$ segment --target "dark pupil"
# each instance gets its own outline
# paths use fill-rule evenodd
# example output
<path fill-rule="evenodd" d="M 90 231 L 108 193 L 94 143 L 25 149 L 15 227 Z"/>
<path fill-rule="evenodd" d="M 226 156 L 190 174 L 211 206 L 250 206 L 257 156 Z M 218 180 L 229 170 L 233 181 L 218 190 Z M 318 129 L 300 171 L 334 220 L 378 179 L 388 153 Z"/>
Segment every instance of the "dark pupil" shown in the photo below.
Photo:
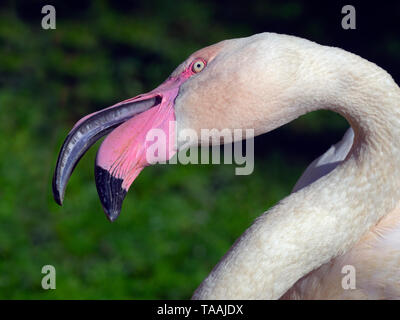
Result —
<path fill-rule="evenodd" d="M 197 66 L 197 68 L 200 68 L 201 66 L 202 65 L 198 63 Z"/>

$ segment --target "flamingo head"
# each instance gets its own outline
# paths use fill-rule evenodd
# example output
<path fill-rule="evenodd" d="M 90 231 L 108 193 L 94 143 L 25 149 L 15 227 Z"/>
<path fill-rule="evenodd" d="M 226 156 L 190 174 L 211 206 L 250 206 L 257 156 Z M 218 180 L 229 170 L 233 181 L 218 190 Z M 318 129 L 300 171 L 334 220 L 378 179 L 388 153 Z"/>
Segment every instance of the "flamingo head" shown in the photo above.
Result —
<path fill-rule="evenodd" d="M 53 194 L 56 202 L 62 205 L 68 180 L 79 160 L 90 147 L 100 138 L 107 134 L 97 153 L 95 167 L 95 180 L 100 200 L 107 217 L 112 222 L 118 217 L 121 210 L 122 203 L 130 186 L 142 169 L 156 161 L 168 161 L 176 152 L 175 102 L 182 84 L 198 74 L 211 62 L 221 48 L 219 44 L 202 49 L 194 53 L 183 63 L 159 86 L 151 91 L 123 101 L 112 106 L 85 116 L 76 123 L 66 138 L 60 150 L 53 178 Z M 152 146 L 152 141 L 148 141 L 148 133 L 153 129 L 162 131 L 166 139 L 157 146 L 162 148 L 156 151 L 157 160 L 148 155 L 148 149 Z"/>
<path fill-rule="evenodd" d="M 108 219 L 113 222 L 120 213 L 123 201 L 130 186 L 143 168 L 155 162 L 148 154 L 154 140 L 148 138 L 149 132 L 154 129 L 165 133 L 165 140 L 158 151 L 157 162 L 169 160 L 180 148 L 179 131 L 189 128 L 199 133 L 201 129 L 253 128 L 257 134 L 272 129 L 265 126 L 266 117 L 272 118 L 273 126 L 277 127 L 282 116 L 280 106 L 276 103 L 282 91 L 289 86 L 288 78 L 296 71 L 292 67 L 295 56 L 284 50 L 277 50 L 274 34 L 265 34 L 241 39 L 226 40 L 193 53 L 159 86 L 151 91 L 126 100 L 86 116 L 77 122 L 66 138 L 60 150 L 53 178 L 53 194 L 56 202 L 62 206 L 67 183 L 76 165 L 85 152 L 100 138 L 108 134 L 98 150 L 95 166 L 95 180 L 101 203 Z M 199 140 L 194 143 L 208 144 L 210 142 Z M 282 56 L 291 58 L 282 60 Z M 265 110 L 259 108 L 266 105 Z"/>

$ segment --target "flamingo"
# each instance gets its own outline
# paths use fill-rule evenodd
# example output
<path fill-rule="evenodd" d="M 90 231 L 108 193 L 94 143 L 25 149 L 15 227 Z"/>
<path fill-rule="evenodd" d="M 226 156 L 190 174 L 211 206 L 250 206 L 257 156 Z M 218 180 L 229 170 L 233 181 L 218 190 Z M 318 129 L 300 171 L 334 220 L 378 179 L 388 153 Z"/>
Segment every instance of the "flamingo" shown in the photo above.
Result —
<path fill-rule="evenodd" d="M 232 246 L 193 294 L 194 299 L 400 299 L 400 89 L 388 73 L 373 63 L 339 48 L 324 46 L 302 38 L 272 33 L 262 33 L 245 38 L 226 40 L 202 49 L 192 54 L 158 87 L 150 92 L 134 97 L 82 118 L 71 130 L 60 151 L 53 180 L 53 191 L 56 202 L 62 204 L 68 179 L 81 156 L 100 137 L 109 133 L 98 150 L 95 167 L 95 180 L 101 203 L 109 220 L 114 221 L 120 213 L 123 200 L 131 184 L 142 169 L 152 163 L 145 155 L 150 146 L 145 134 L 154 127 L 166 133 L 164 159 L 168 160 L 185 146 L 179 138 L 181 131 L 189 128 L 199 133 L 204 128 L 213 129 L 235 128 L 254 129 L 254 135 L 263 134 L 281 126 L 308 112 L 325 108 L 338 113 L 347 119 L 351 127 L 340 142 L 332 147 L 309 166 L 289 195 L 256 219 Z M 342 267 L 352 265 L 356 273 L 356 288 L 346 289 L 342 286 Z M 199 138 L 194 144 L 209 144 Z"/>

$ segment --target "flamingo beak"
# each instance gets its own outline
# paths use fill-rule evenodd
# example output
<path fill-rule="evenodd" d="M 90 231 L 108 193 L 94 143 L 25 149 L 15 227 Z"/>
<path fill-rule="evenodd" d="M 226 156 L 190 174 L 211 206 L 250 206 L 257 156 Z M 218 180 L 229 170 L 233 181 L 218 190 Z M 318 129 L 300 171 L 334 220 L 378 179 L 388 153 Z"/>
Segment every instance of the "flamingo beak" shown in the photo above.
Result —
<path fill-rule="evenodd" d="M 81 157 L 96 141 L 105 135 L 109 134 L 102 143 L 97 154 L 95 168 L 95 180 L 101 203 L 108 219 L 112 222 L 119 216 L 124 198 L 131 184 L 144 167 L 154 163 L 147 154 L 152 142 L 147 140 L 147 134 L 153 129 L 160 130 L 165 133 L 165 138 L 158 152 L 164 153 L 156 159 L 163 161 L 169 160 L 175 153 L 175 125 L 174 102 L 179 90 L 180 85 L 187 77 L 178 76 L 174 78 L 170 78 L 157 88 L 150 92 L 124 101 L 102 110 L 89 115 L 78 121 L 66 138 L 60 150 L 53 178 L 53 193 L 55 201 L 60 205 L 62 205 L 68 180 Z"/>

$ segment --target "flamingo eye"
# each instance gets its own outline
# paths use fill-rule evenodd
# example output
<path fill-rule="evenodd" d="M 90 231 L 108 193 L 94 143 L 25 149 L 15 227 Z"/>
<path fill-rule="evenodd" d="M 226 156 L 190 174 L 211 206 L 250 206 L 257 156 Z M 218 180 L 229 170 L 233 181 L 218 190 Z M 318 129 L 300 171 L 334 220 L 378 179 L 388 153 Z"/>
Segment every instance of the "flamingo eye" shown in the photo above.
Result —
<path fill-rule="evenodd" d="M 192 66 L 192 70 L 194 73 L 198 73 L 203 70 L 206 64 L 205 63 L 202 59 L 199 59 L 195 61 Z"/>

